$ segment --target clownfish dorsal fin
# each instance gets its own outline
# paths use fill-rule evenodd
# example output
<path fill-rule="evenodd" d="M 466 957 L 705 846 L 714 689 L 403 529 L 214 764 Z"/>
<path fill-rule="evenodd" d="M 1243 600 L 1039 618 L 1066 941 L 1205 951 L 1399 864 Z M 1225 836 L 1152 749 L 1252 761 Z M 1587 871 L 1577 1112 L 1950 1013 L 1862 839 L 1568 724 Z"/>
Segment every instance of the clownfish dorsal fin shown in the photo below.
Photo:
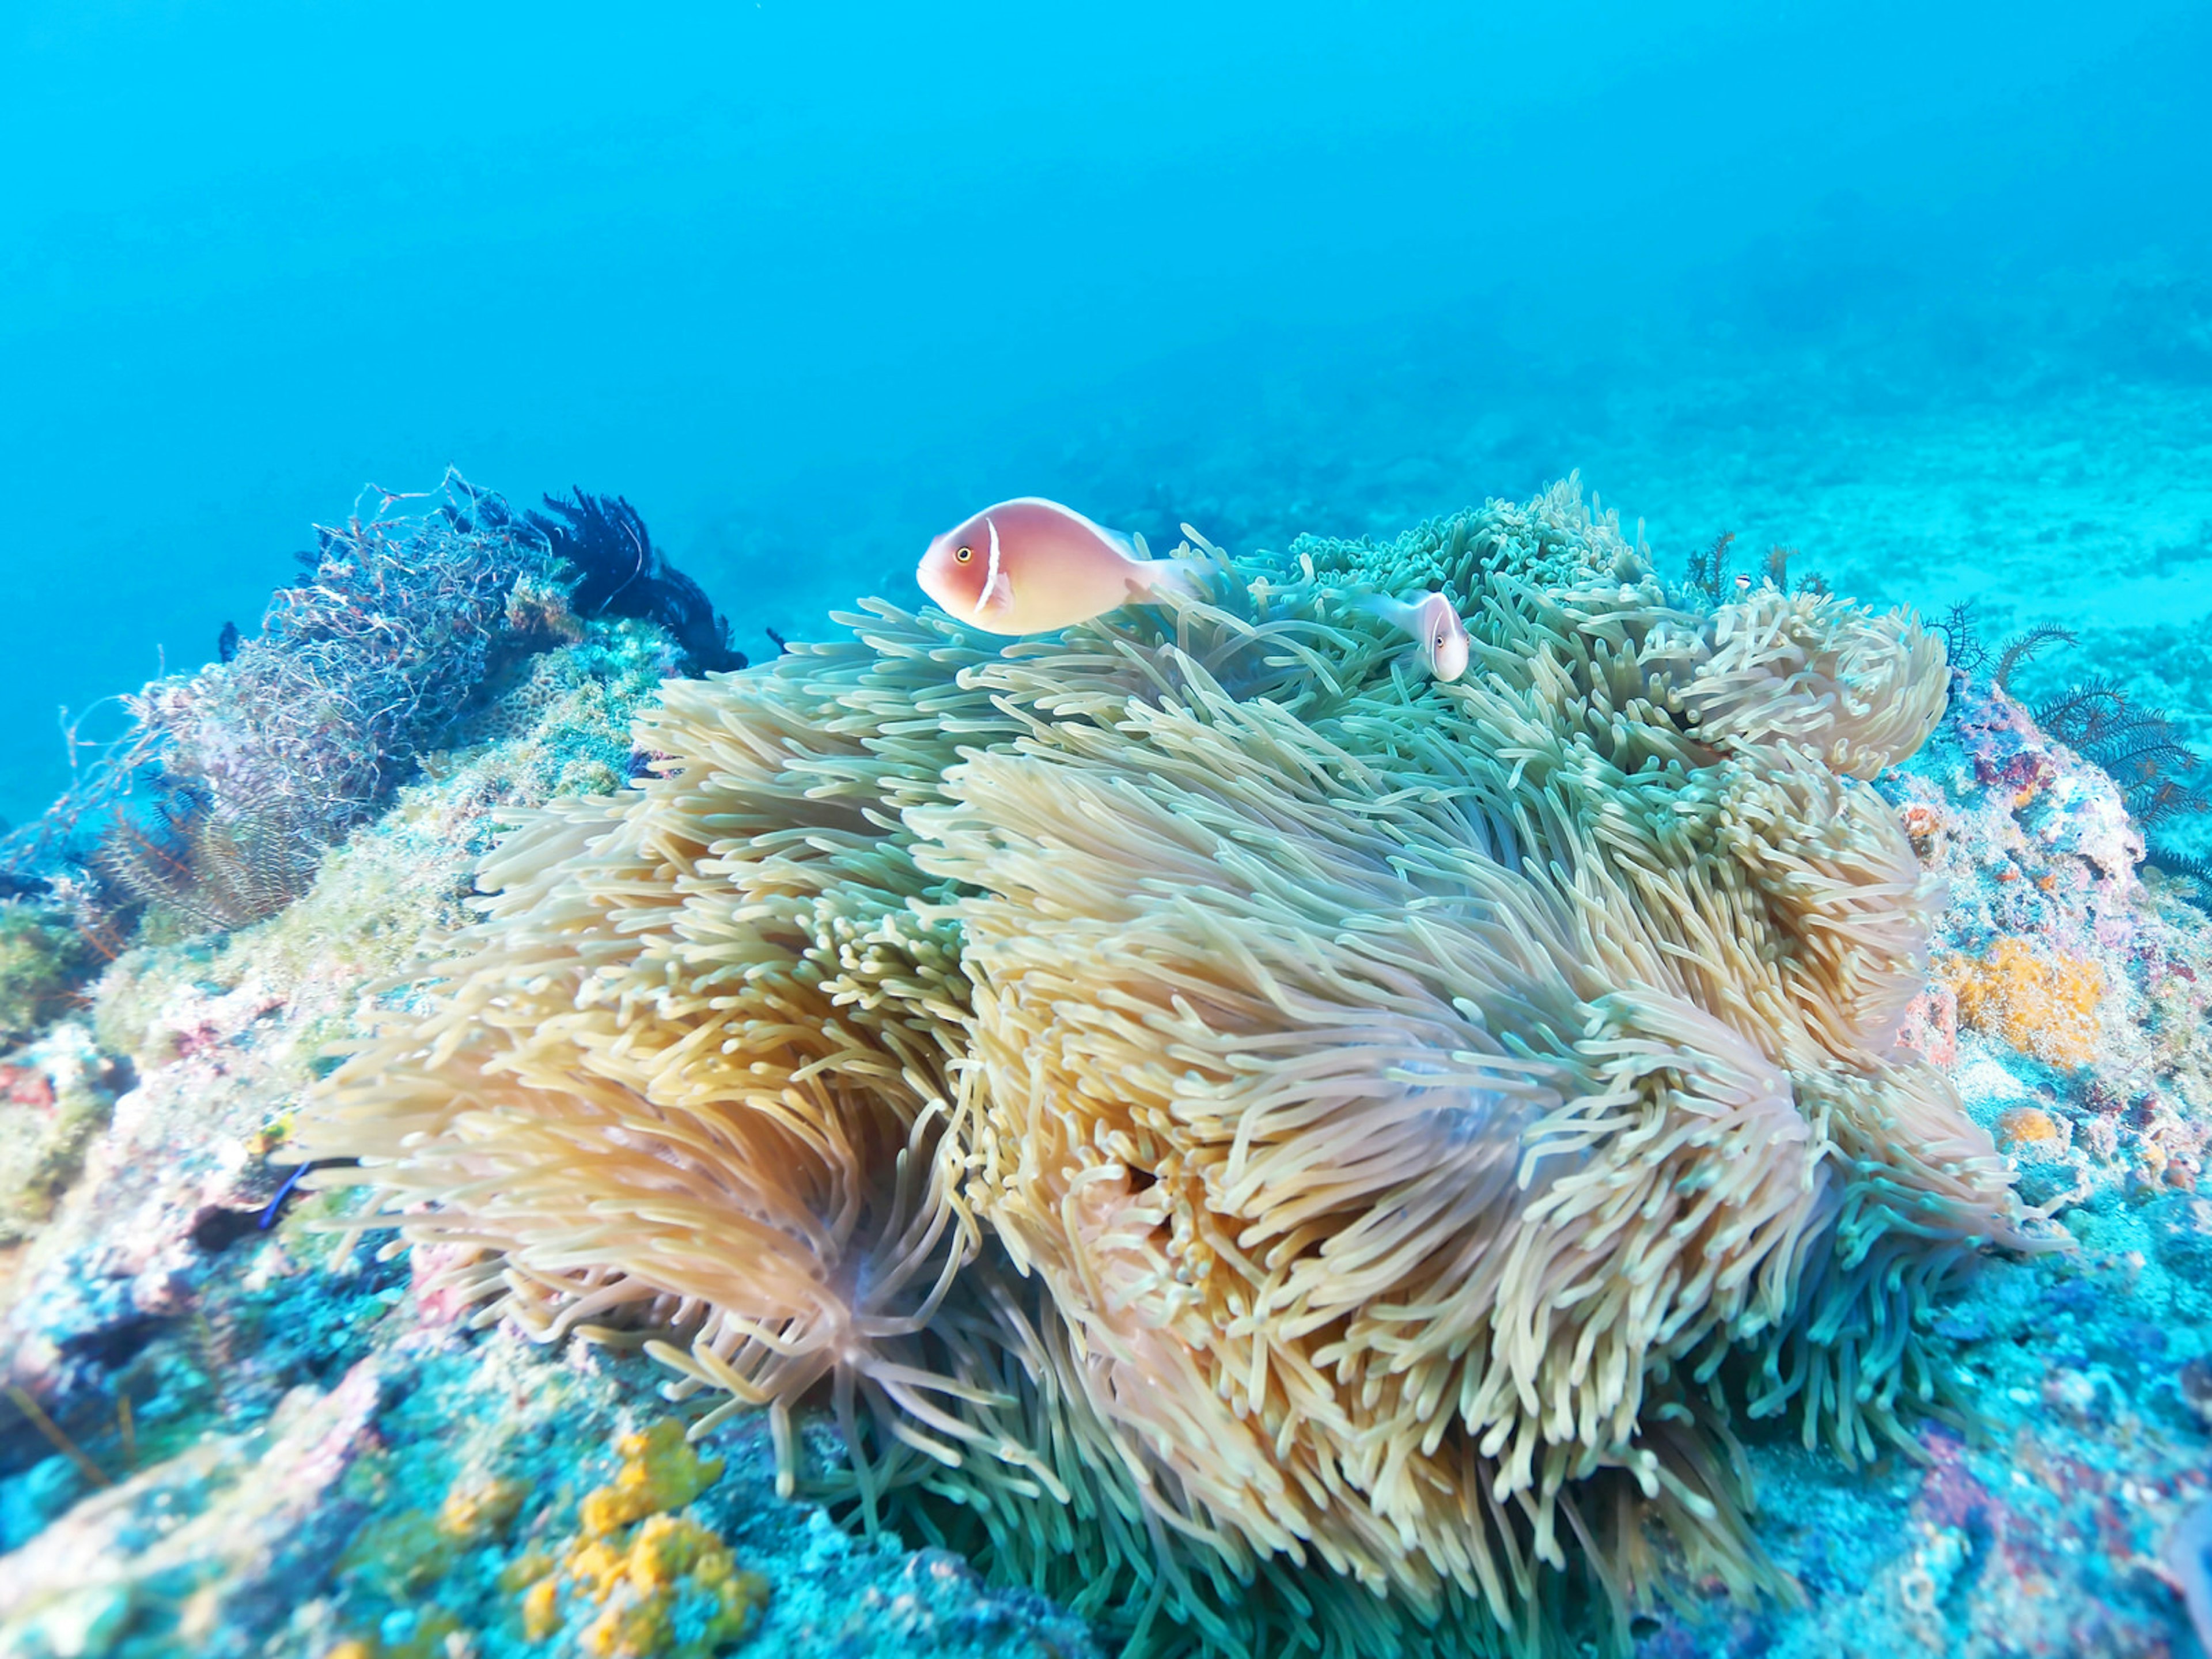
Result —
<path fill-rule="evenodd" d="M 1039 507 L 1084 528 L 1105 545 L 1134 560 L 1144 561 L 1150 557 L 1142 534 L 1114 530 L 1102 525 L 1067 505 L 1040 496 L 1015 497 L 1005 505 Z"/>
<path fill-rule="evenodd" d="M 1375 617 L 1418 639 L 1421 636 L 1419 607 L 1383 593 L 1369 593 L 1352 596 L 1349 601 L 1350 608 Z"/>

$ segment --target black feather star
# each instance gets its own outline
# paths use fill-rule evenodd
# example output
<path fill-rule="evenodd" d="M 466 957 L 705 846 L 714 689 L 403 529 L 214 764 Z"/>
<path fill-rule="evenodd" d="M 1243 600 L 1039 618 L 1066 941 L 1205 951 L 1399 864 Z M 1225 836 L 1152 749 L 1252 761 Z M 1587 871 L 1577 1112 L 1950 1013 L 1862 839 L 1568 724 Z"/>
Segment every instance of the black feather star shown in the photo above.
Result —
<path fill-rule="evenodd" d="M 573 489 L 570 500 L 547 495 L 544 511 L 525 514 L 527 524 L 544 538 L 550 550 L 575 572 L 571 603 L 580 616 L 630 616 L 658 623 L 673 635 L 697 672 L 727 672 L 746 667 L 748 658 L 732 645 L 730 627 L 695 580 L 672 567 L 653 545 L 640 514 L 623 498 L 591 494 Z"/>

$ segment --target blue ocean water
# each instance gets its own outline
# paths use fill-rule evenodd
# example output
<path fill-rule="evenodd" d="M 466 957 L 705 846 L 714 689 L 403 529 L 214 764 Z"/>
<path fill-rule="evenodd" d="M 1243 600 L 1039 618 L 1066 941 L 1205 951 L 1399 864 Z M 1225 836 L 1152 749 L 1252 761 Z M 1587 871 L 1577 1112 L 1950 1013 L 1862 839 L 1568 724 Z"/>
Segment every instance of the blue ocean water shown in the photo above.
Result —
<path fill-rule="evenodd" d="M 1724 530 L 1798 545 L 1842 587 L 1930 607 L 1978 592 L 2002 616 L 2069 620 L 2165 674 L 2171 701 L 2212 690 L 2193 629 L 2212 606 L 2212 13 L 2196 0 L 1823 4 L 901 6 L 741 0 L 621 19 L 608 7 L 152 0 L 14 0 L 0 11 L 0 556 L 13 623 L 0 667 L 0 815 L 34 814 L 69 776 L 56 715 L 210 657 L 226 620 L 249 630 L 314 522 L 341 519 L 366 484 L 427 489 L 448 464 L 521 501 L 570 484 L 625 495 L 758 653 L 863 592 L 912 599 L 911 563 L 928 536 L 984 500 L 1041 492 L 1158 539 L 1187 519 L 1222 543 L 1275 544 L 1295 531 L 1378 532 L 1487 495 L 1522 494 L 1573 468 L 1674 557 Z"/>

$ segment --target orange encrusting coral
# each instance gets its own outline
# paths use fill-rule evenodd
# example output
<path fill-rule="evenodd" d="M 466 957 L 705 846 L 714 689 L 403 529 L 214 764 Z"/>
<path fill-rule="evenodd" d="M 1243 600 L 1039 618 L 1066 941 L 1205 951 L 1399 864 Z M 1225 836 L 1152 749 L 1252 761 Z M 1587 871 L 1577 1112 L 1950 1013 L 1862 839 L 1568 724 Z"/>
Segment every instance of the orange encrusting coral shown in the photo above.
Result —
<path fill-rule="evenodd" d="M 417 1607 L 411 1632 L 404 1638 L 388 1642 L 375 1635 L 347 1638 L 323 1652 L 320 1659 L 443 1659 L 451 1651 L 447 1638 L 459 1634 L 466 1641 L 470 1634 L 459 1618 L 449 1610 L 434 1602 Z"/>
<path fill-rule="evenodd" d="M 2001 1150 L 2039 1143 L 2062 1143 L 2064 1138 L 2057 1121 L 2048 1113 L 2036 1107 L 2016 1107 L 2000 1114 L 1995 1127 L 1995 1135 Z"/>
<path fill-rule="evenodd" d="M 533 1643 L 550 1639 L 583 1604 L 598 1608 L 577 1633 L 578 1649 L 592 1659 L 641 1659 L 665 1654 L 678 1659 L 705 1659 L 750 1633 L 769 1599 L 769 1584 L 757 1573 L 740 1571 L 720 1534 L 694 1520 L 669 1513 L 694 1501 L 722 1472 L 720 1460 L 702 1460 L 684 1440 L 682 1425 L 665 1419 L 645 1432 L 624 1435 L 617 1444 L 624 1461 L 614 1481 L 586 1494 L 579 1507 L 579 1530 L 559 1562 L 536 1552 L 520 1559 L 502 1579 L 511 1588 L 524 1581 L 520 1610 L 524 1634 Z"/>
<path fill-rule="evenodd" d="M 2099 1040 L 2098 1009 L 2105 990 L 2104 971 L 2099 963 L 2053 951 L 2047 959 L 2021 937 L 2002 937 L 1980 959 L 1951 957 L 1940 964 L 1939 975 L 1956 994 L 1960 1018 L 1972 1028 L 2002 1038 L 2015 1048 L 2057 1066 L 2081 1067 L 2093 1060 Z"/>
<path fill-rule="evenodd" d="M 630 1522 L 688 1505 L 718 1479 L 724 1467 L 720 1459 L 702 1459 L 685 1440 L 681 1424 L 665 1419 L 647 1431 L 623 1436 L 617 1448 L 625 1461 L 614 1482 L 588 1494 L 580 1509 L 580 1522 L 585 1533 L 602 1538 Z"/>

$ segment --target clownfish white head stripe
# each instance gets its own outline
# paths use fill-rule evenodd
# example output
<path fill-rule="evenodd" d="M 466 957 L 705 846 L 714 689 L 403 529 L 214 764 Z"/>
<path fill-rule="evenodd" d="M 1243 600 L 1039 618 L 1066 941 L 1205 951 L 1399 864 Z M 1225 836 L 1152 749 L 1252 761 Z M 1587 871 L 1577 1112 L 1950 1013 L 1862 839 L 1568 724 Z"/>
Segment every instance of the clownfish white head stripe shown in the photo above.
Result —
<path fill-rule="evenodd" d="M 1006 580 L 1002 568 L 1002 549 L 999 532 L 994 520 L 987 515 L 985 520 L 989 535 L 988 566 L 975 604 L 975 620 L 981 623 L 984 611 L 1003 594 L 1004 601 L 1010 602 L 1012 599 L 1011 583 Z"/>

